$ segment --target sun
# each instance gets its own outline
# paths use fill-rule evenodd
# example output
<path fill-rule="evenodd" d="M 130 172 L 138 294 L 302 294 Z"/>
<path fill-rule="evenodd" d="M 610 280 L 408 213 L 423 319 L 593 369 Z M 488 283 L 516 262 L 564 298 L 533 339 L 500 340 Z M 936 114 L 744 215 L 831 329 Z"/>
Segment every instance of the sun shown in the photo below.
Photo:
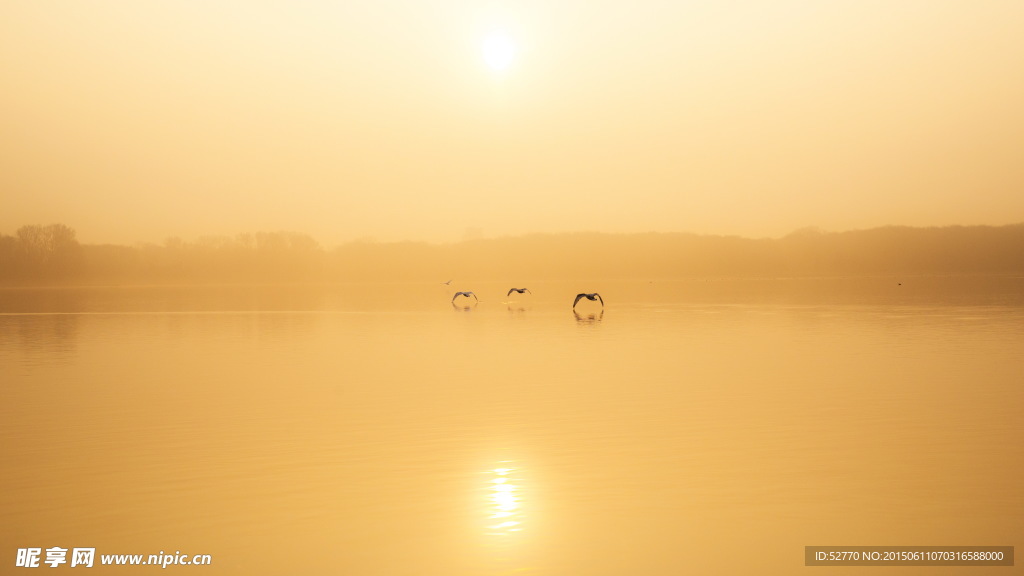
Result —
<path fill-rule="evenodd" d="M 483 39 L 482 46 L 482 55 L 485 62 L 492 70 L 499 71 L 507 69 L 512 63 L 517 52 L 516 45 L 508 35 L 500 31 L 496 31 L 489 34 Z"/>

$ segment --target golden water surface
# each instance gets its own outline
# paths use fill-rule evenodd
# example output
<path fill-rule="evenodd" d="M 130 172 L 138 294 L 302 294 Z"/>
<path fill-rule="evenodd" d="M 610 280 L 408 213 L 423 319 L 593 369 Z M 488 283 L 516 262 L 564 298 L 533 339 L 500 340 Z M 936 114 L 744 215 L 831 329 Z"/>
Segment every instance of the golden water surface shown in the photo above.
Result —
<path fill-rule="evenodd" d="M 209 567 L 169 566 L 167 571 L 209 574 L 489 575 L 778 574 L 835 568 L 803 568 L 803 547 L 810 545 L 1020 545 L 1024 527 L 1024 379 L 1024 312 L 1019 281 L 942 288 L 950 279 L 901 280 L 598 282 L 582 285 L 538 284 L 520 296 L 495 283 L 304 287 L 111 288 L 0 291 L 0 420 L 3 472 L 0 500 L 0 564 L 12 567 L 19 547 L 96 547 L 96 573 L 149 573 L 157 568 L 99 567 L 99 554 L 210 554 Z M 600 291 L 607 305 L 583 300 L 572 310 L 575 293 Z M 474 290 L 481 302 L 449 301 L 455 290 Z M 932 574 L 938 569 L 901 567 L 899 574 Z M 842 568 L 843 572 L 888 573 L 884 568 Z"/>

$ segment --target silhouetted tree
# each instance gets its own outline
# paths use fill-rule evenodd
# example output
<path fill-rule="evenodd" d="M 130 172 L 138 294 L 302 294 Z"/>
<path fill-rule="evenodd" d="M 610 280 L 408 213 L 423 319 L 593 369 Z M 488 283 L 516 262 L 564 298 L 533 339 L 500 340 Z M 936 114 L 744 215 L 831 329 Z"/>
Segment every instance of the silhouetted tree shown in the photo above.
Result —
<path fill-rule="evenodd" d="M 63 224 L 44 225 L 26 225 L 18 229 L 13 237 L 7 236 L 0 237 L 0 272 L 5 278 L 17 280 L 33 280 L 64 281 L 69 280 L 81 270 L 82 260 L 82 252 L 73 229 Z"/>

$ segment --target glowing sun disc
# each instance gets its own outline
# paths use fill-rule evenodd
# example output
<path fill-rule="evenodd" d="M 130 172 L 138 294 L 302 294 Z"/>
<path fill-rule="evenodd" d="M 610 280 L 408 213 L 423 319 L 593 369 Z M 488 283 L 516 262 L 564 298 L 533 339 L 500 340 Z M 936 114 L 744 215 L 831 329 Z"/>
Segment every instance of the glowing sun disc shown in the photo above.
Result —
<path fill-rule="evenodd" d="M 482 51 L 484 60 L 491 69 L 498 71 L 508 68 L 511 64 L 515 56 L 516 50 L 515 45 L 508 36 L 500 32 L 493 32 L 484 39 L 482 46 Z"/>

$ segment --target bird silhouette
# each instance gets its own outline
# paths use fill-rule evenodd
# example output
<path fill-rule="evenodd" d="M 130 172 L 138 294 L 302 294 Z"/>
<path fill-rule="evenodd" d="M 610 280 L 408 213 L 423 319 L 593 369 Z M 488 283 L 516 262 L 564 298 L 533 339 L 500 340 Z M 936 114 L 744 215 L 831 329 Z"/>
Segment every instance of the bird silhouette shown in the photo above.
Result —
<path fill-rule="evenodd" d="M 452 281 L 451 279 L 445 282 L 443 282 L 440 284 L 446 285 L 450 285 Z"/>
<path fill-rule="evenodd" d="M 507 296 L 508 296 L 513 292 L 515 292 L 521 294 L 525 292 L 528 293 L 532 294 L 529 289 L 525 288 L 512 288 L 508 291 Z"/>
<path fill-rule="evenodd" d="M 581 299 L 585 298 L 592 301 L 600 301 L 603 309 L 604 305 L 603 300 L 599 294 L 595 292 L 596 293 L 581 293 L 576 296 L 573 304 L 573 308 L 575 308 L 577 304 Z"/>
<path fill-rule="evenodd" d="M 473 296 L 477 301 L 479 301 L 478 297 L 471 291 L 460 292 L 462 291 L 455 293 L 452 299 L 452 303 L 454 300 L 460 296 L 464 296 L 468 298 L 469 296 Z"/>

